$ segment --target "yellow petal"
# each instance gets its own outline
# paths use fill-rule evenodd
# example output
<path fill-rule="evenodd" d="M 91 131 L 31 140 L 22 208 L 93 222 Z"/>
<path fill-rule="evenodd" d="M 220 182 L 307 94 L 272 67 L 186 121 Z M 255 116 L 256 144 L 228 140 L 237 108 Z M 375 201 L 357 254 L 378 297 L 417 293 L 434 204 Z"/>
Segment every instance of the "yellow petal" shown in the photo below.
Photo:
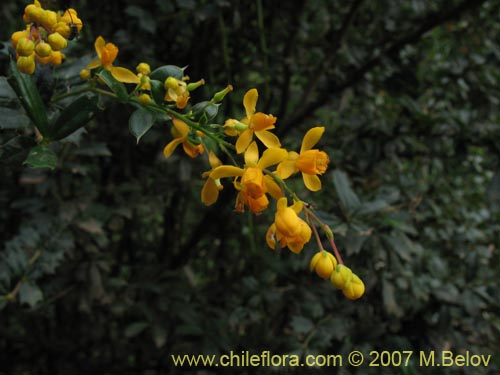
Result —
<path fill-rule="evenodd" d="M 166 145 L 163 151 L 164 155 L 165 158 L 169 158 L 173 152 L 180 143 L 182 143 L 182 139 L 177 138 L 175 139 Z"/>
<path fill-rule="evenodd" d="M 275 128 L 274 124 L 276 123 L 277 118 L 271 115 L 268 115 L 261 112 L 259 112 L 254 114 L 251 118 L 251 122 L 254 129 L 254 130 L 258 131 L 267 130 Z"/>
<path fill-rule="evenodd" d="M 305 135 L 303 139 L 301 148 L 300 152 L 302 153 L 304 151 L 311 149 L 319 140 L 323 134 L 325 129 L 324 127 L 314 127 L 309 130 Z"/>
<path fill-rule="evenodd" d="M 272 177 L 268 175 L 265 175 L 264 180 L 265 178 L 265 183 L 269 194 L 274 198 L 276 199 L 280 199 L 283 195 L 283 193 L 280 187 Z"/>
<path fill-rule="evenodd" d="M 186 139 L 190 131 L 190 129 L 188 125 L 183 121 L 179 119 L 175 118 L 172 120 L 173 124 L 179 135 L 179 137 L 177 138 Z"/>
<path fill-rule="evenodd" d="M 214 152 L 210 151 L 208 154 L 209 159 L 209 163 L 212 168 L 214 168 L 218 166 L 222 165 L 222 163 L 219 158 L 218 158 Z"/>
<path fill-rule="evenodd" d="M 285 197 L 281 197 L 283 198 L 278 199 L 277 204 L 277 209 L 278 211 L 283 209 L 287 208 L 287 198 Z"/>
<path fill-rule="evenodd" d="M 219 190 L 214 180 L 210 178 L 205 182 L 201 192 L 201 197 L 202 203 L 203 203 L 208 206 L 213 204 L 217 201 L 219 193 Z"/>
<path fill-rule="evenodd" d="M 237 140 L 236 145 L 236 150 L 238 154 L 243 153 L 247 148 L 251 142 L 253 138 L 253 130 L 249 129 L 245 129 L 240 135 Z"/>
<path fill-rule="evenodd" d="M 90 69 L 94 69 L 102 65 L 100 60 L 95 60 L 91 62 L 87 65 L 87 67 L 85 68 Z"/>
<path fill-rule="evenodd" d="M 288 158 L 280 163 L 277 168 L 276 174 L 280 177 L 280 178 L 285 179 L 289 177 L 293 174 L 297 172 L 298 172 L 298 170 L 295 166 L 295 162 L 298 156 L 297 152 L 292 151 L 288 153 Z"/>
<path fill-rule="evenodd" d="M 266 233 L 266 242 L 270 248 L 274 250 L 276 246 L 276 227 L 274 223 L 268 228 L 268 229 Z"/>
<path fill-rule="evenodd" d="M 264 130 L 262 131 L 256 131 L 255 134 L 258 139 L 268 148 L 277 148 L 281 147 L 281 145 L 278 137 L 269 131 Z"/>
<path fill-rule="evenodd" d="M 301 212 L 303 208 L 303 202 L 299 200 L 294 200 L 294 202 L 292 206 L 291 207 L 297 214 Z"/>
<path fill-rule="evenodd" d="M 214 179 L 215 180 L 216 179 L 235 176 L 242 176 L 244 172 L 245 171 L 241 168 L 233 166 L 225 165 L 221 165 L 223 166 L 216 167 L 210 174 L 210 178 Z"/>
<path fill-rule="evenodd" d="M 184 152 L 191 158 L 195 158 L 199 155 L 204 152 L 204 148 L 202 144 L 196 145 L 191 144 L 188 140 L 184 140 L 183 144 L 182 142 Z"/>
<path fill-rule="evenodd" d="M 99 58 L 100 59 L 101 59 L 102 53 L 102 51 L 105 45 L 105 41 L 102 36 L 98 36 L 95 41 L 95 44 L 94 44 L 96 52 Z"/>
<path fill-rule="evenodd" d="M 246 115 L 248 119 L 249 118 L 255 113 L 257 100 L 258 100 L 258 91 L 254 88 L 255 89 L 250 89 L 245 95 L 243 101 L 244 106 L 246 111 Z"/>
<path fill-rule="evenodd" d="M 252 142 L 248 147 L 245 153 L 244 157 L 246 166 L 257 166 L 259 155 L 258 148 L 256 142 Z"/>
<path fill-rule="evenodd" d="M 311 191 L 316 191 L 320 190 L 322 186 L 321 181 L 317 175 L 311 175 L 303 173 L 302 172 L 303 180 L 303 181 L 306 187 Z"/>
<path fill-rule="evenodd" d="M 116 67 L 112 66 L 110 70 L 113 77 L 117 80 L 124 83 L 132 83 L 136 84 L 140 83 L 140 79 L 133 72 L 128 69 L 121 67 Z"/>
<path fill-rule="evenodd" d="M 285 149 L 281 148 L 270 148 L 265 150 L 262 156 L 262 158 L 258 161 L 257 166 L 262 169 L 266 169 L 268 167 L 279 163 L 287 158 L 288 153 Z"/>

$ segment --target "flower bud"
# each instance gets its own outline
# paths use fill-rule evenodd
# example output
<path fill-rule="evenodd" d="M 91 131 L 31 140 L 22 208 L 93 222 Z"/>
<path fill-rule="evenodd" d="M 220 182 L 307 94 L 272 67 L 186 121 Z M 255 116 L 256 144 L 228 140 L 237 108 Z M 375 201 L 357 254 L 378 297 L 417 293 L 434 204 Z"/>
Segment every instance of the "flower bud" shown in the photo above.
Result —
<path fill-rule="evenodd" d="M 351 269 L 345 265 L 339 264 L 331 275 L 331 281 L 332 285 L 339 289 L 344 289 L 345 286 L 347 282 L 351 280 L 353 274 Z"/>
<path fill-rule="evenodd" d="M 221 91 L 217 92 L 213 97 L 213 101 L 217 103 L 218 102 L 222 101 L 227 94 L 232 91 L 233 91 L 233 89 L 232 85 L 229 85 Z"/>
<path fill-rule="evenodd" d="M 50 45 L 54 51 L 59 51 L 67 47 L 67 41 L 62 35 L 57 32 L 54 32 L 48 36 L 48 41 Z"/>
<path fill-rule="evenodd" d="M 52 51 L 51 55 L 49 57 L 50 60 L 48 61 L 53 65 L 60 65 L 65 57 L 64 54 L 59 51 Z"/>
<path fill-rule="evenodd" d="M 144 93 L 140 95 L 138 99 L 141 105 L 147 105 L 151 103 L 151 99 L 150 95 Z"/>
<path fill-rule="evenodd" d="M 337 261 L 335 257 L 330 253 L 324 250 L 322 250 L 315 254 L 311 260 L 310 265 L 310 271 L 316 271 L 317 275 L 325 280 L 330 278 L 335 269 L 337 265 Z"/>
<path fill-rule="evenodd" d="M 36 54 L 41 57 L 47 57 L 51 55 L 52 49 L 49 44 L 45 42 L 42 40 L 36 45 L 35 50 Z"/>
<path fill-rule="evenodd" d="M 365 286 L 361 279 L 355 274 L 352 274 L 352 278 L 344 285 L 343 292 L 346 297 L 352 300 L 358 299 L 359 298 L 364 294 L 365 290 Z"/>
<path fill-rule="evenodd" d="M 11 36 L 11 41 L 14 48 L 17 48 L 18 41 L 22 38 L 24 38 L 28 39 L 29 37 L 29 32 L 26 30 L 21 30 L 23 31 L 18 31 L 14 32 Z"/>
<path fill-rule="evenodd" d="M 33 54 L 35 46 L 34 42 L 27 38 L 23 37 L 18 40 L 16 48 L 16 51 L 19 56 L 29 56 Z"/>
<path fill-rule="evenodd" d="M 179 87 L 180 83 L 182 83 L 184 82 L 180 81 L 173 77 L 170 76 L 165 80 L 164 85 L 165 89 L 170 89 L 175 90 Z"/>
<path fill-rule="evenodd" d="M 58 33 L 66 39 L 68 39 L 71 34 L 71 30 L 70 26 L 66 23 L 61 21 L 55 24 L 52 30 Z"/>
<path fill-rule="evenodd" d="M 88 69 L 82 69 L 79 74 L 81 79 L 84 80 L 88 80 L 90 78 L 91 74 L 90 70 Z"/>
<path fill-rule="evenodd" d="M 205 84 L 205 80 L 203 79 L 201 79 L 201 80 L 187 84 L 187 89 L 188 91 L 192 91 Z"/>
<path fill-rule="evenodd" d="M 43 27 L 44 25 L 47 29 L 52 30 L 58 21 L 58 17 L 56 12 L 50 10 L 46 10 L 45 13 L 43 23 Z"/>
<path fill-rule="evenodd" d="M 148 75 L 151 73 L 151 69 L 149 64 L 142 62 L 143 63 L 139 63 L 136 67 L 136 71 L 144 75 Z"/>
<path fill-rule="evenodd" d="M 39 7 L 38 7 L 34 4 L 30 4 L 25 7 L 25 17 L 22 18 L 24 18 L 26 22 L 33 22 L 38 24 L 42 24 L 43 21 L 45 16 L 45 10 Z"/>
<path fill-rule="evenodd" d="M 16 64 L 18 68 L 22 73 L 29 74 L 33 74 L 33 73 L 35 69 L 35 63 L 34 54 L 33 54 L 29 56 L 19 56 L 17 60 L 17 64 Z"/>

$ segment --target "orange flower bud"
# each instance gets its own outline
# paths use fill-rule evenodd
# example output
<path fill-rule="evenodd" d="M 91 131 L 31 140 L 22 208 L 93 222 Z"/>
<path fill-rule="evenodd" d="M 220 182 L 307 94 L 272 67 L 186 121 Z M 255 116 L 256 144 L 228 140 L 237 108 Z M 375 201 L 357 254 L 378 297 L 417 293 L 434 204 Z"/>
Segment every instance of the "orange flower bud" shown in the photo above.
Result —
<path fill-rule="evenodd" d="M 54 26 L 52 30 L 58 33 L 66 39 L 68 39 L 71 34 L 71 30 L 70 26 L 66 23 L 61 21 L 62 22 L 57 22 Z"/>
<path fill-rule="evenodd" d="M 84 80 L 88 80 L 90 78 L 91 74 L 90 70 L 88 69 L 82 69 L 79 74 L 81 79 Z"/>
<path fill-rule="evenodd" d="M 51 55 L 49 57 L 49 62 L 53 65 L 60 65 L 65 57 L 64 54 L 58 51 L 52 51 Z"/>

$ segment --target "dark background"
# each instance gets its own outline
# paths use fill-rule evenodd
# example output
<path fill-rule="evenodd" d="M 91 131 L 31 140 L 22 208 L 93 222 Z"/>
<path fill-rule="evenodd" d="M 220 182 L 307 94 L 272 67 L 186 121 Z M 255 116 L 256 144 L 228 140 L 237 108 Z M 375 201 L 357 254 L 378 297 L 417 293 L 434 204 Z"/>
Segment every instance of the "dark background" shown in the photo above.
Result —
<path fill-rule="evenodd" d="M 232 213 L 236 193 L 228 183 L 216 205 L 206 208 L 200 203 L 201 173 L 209 168 L 203 158 L 191 160 L 179 150 L 167 161 L 160 152 L 171 137 L 168 126 L 157 125 L 137 144 L 127 127 L 132 108 L 104 101 L 105 109 L 72 141 L 58 145 L 59 165 L 55 171 L 35 171 L 22 166 L 18 159 L 0 164 L 0 373 L 29 374 L 110 373 L 176 373 L 169 355 L 271 350 L 274 354 L 345 354 L 352 350 L 449 350 L 494 356 L 488 368 L 421 369 L 415 360 L 407 368 L 382 369 L 363 367 L 355 373 L 434 374 L 497 374 L 500 366 L 499 220 L 500 178 L 500 127 L 499 123 L 500 1 L 263 1 L 76 1 L 72 4 L 85 24 L 80 35 L 67 51 L 67 61 L 58 70 L 58 89 L 70 87 L 77 73 L 94 55 L 93 43 L 98 34 L 120 47 L 117 65 L 132 68 L 144 60 L 154 68 L 168 63 L 186 67 L 192 82 L 204 77 L 208 84 L 193 94 L 193 102 L 204 100 L 230 83 L 235 89 L 224 102 L 217 121 L 243 116 L 242 96 L 251 87 L 259 88 L 258 110 L 278 116 L 277 132 L 286 148 L 297 149 L 306 130 L 321 123 L 327 129 L 319 145 L 331 156 L 330 170 L 322 177 L 324 188 L 316 194 L 306 192 L 299 181 L 293 185 L 304 199 L 315 203 L 322 218 L 332 227 L 345 262 L 366 282 L 366 295 L 354 303 L 308 271 L 308 261 L 317 249 L 312 240 L 300 255 L 268 249 L 263 238 L 273 212 L 254 217 Z M 23 1 L 2 1 L 1 40 L 8 42 L 11 33 L 22 28 Z M 1 145 L 20 132 L 32 134 L 30 128 L 0 130 Z M 220 369 L 184 369 L 199 374 L 221 373 Z M 354 368 L 329 368 L 327 373 L 354 373 Z M 0 73 L 7 75 L 8 58 L 1 56 Z M 247 373 L 252 369 L 226 369 L 226 373 Z M 9 303 L 5 297 L 15 290 L 15 299 Z"/>

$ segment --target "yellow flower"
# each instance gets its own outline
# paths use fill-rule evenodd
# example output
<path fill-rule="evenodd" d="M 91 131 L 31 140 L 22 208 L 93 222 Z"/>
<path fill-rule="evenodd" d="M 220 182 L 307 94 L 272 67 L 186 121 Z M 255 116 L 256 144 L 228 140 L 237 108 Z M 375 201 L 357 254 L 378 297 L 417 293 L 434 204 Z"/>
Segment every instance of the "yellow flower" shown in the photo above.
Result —
<path fill-rule="evenodd" d="M 243 103 L 246 113 L 246 117 L 239 121 L 232 119 L 227 120 L 224 126 L 227 134 L 231 136 L 239 135 L 236 144 L 236 150 L 238 154 L 244 152 L 252 142 L 254 134 L 267 148 L 279 148 L 281 145 L 277 136 L 268 131 L 269 130 L 275 128 L 276 117 L 259 112 L 256 113 L 256 106 L 258 98 L 258 91 L 255 89 L 251 89 L 245 94 Z"/>
<path fill-rule="evenodd" d="M 325 152 L 315 149 L 311 149 L 319 140 L 324 132 L 325 128 L 323 127 L 314 127 L 307 132 L 304 137 L 301 146 L 300 153 L 292 151 L 288 153 L 288 159 L 278 165 L 277 172 L 278 176 L 285 179 L 297 172 L 302 172 L 302 175 L 305 186 L 312 191 L 316 191 L 320 190 L 322 186 L 321 181 L 317 175 L 324 174 L 330 161 L 328 156 Z"/>
<path fill-rule="evenodd" d="M 173 125 L 171 129 L 172 134 L 174 138 L 171 142 L 166 145 L 163 152 L 165 157 L 166 158 L 170 157 L 173 152 L 181 143 L 186 154 L 192 158 L 196 157 L 200 154 L 204 152 L 204 148 L 202 144 L 194 145 L 189 139 L 190 128 L 186 123 L 176 118 L 172 119 Z"/>
<path fill-rule="evenodd" d="M 173 77 L 169 77 L 164 81 L 164 86 L 166 90 L 164 100 L 169 102 L 171 101 L 176 103 L 177 108 L 181 109 L 185 108 L 189 99 L 189 92 L 187 89 L 187 85 L 185 81 L 177 79 Z"/>
<path fill-rule="evenodd" d="M 97 55 L 99 59 L 91 62 L 87 65 L 87 69 L 93 69 L 97 68 L 101 66 L 106 70 L 110 71 L 113 77 L 117 80 L 124 83 L 131 83 L 138 84 L 140 81 L 138 77 L 131 71 L 125 68 L 121 67 L 116 67 L 112 65 L 117 56 L 119 51 L 117 46 L 112 43 L 106 43 L 102 36 L 97 36 L 95 43 L 95 48 Z"/>
<path fill-rule="evenodd" d="M 353 274 L 351 280 L 348 281 L 345 285 L 343 290 L 343 294 L 348 298 L 352 300 L 358 299 L 359 298 L 364 294 L 365 290 L 365 286 L 362 280 L 355 274 Z"/>
<path fill-rule="evenodd" d="M 236 201 L 236 210 L 242 213 L 245 205 L 249 207 L 250 211 L 254 213 L 258 213 L 267 208 L 269 202 L 266 193 L 270 193 L 273 197 L 278 198 L 282 195 L 281 190 L 272 177 L 268 175 L 264 175 L 263 170 L 282 161 L 287 155 L 286 150 L 279 148 L 270 148 L 265 151 L 260 159 L 257 144 L 253 141 L 246 151 L 244 156 L 245 162 L 245 168 L 240 168 L 235 166 L 223 165 L 216 167 L 210 174 L 211 179 L 218 179 L 226 177 L 236 177 L 234 184 L 235 188 L 239 191 Z"/>
<path fill-rule="evenodd" d="M 270 248 L 275 249 L 276 247 L 276 242 L 278 242 L 282 248 L 287 246 L 293 253 L 300 253 L 306 243 L 310 240 L 312 233 L 311 229 L 307 223 L 298 216 L 303 206 L 301 201 L 295 201 L 293 205 L 288 208 L 286 197 L 280 197 L 277 202 L 277 210 L 274 223 L 268 228 L 266 235 L 266 242 Z"/>
<path fill-rule="evenodd" d="M 321 250 L 312 257 L 310 264 L 310 271 L 316 271 L 317 275 L 325 280 L 330 278 L 332 274 L 337 266 L 337 261 L 335 257 L 330 253 L 324 250 Z"/>
<path fill-rule="evenodd" d="M 331 281 L 332 285 L 339 289 L 341 289 L 346 297 L 352 300 L 358 299 L 364 294 L 365 288 L 363 281 L 355 274 L 352 271 L 349 267 L 339 264 L 331 275 Z"/>
<path fill-rule="evenodd" d="M 223 164 L 211 150 L 208 154 L 209 163 L 212 168 L 211 170 L 203 173 L 201 177 L 207 178 L 201 192 L 201 199 L 204 204 L 208 206 L 211 205 L 217 201 L 219 193 L 219 191 L 223 189 L 223 187 L 220 182 L 220 179 L 214 179 L 210 177 L 210 173 L 211 173 L 213 169 Z"/>

